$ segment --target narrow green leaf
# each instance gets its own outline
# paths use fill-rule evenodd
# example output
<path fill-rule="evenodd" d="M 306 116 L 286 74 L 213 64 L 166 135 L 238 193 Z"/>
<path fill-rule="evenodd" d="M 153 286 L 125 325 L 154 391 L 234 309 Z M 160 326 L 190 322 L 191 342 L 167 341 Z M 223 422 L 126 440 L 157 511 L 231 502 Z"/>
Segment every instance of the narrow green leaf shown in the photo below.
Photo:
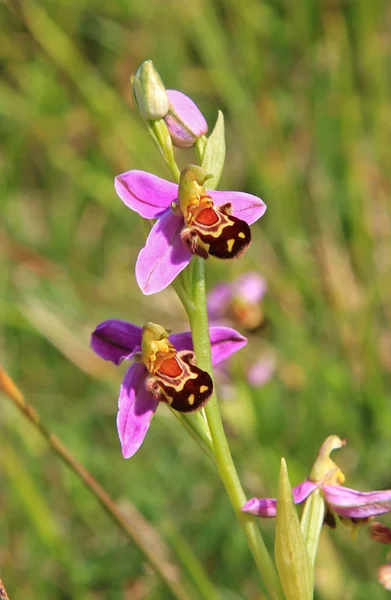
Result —
<path fill-rule="evenodd" d="M 323 523 L 325 511 L 325 503 L 323 498 L 319 489 L 317 489 L 306 499 L 300 520 L 302 532 L 310 562 L 314 566 L 315 562 L 319 539 L 320 534 Z"/>
<path fill-rule="evenodd" d="M 208 180 L 207 185 L 208 189 L 216 189 L 220 179 L 224 165 L 226 152 L 225 139 L 225 130 L 223 113 L 218 110 L 218 117 L 214 128 L 208 140 L 203 154 L 202 167 L 207 173 L 213 174 L 212 178 Z"/>
<path fill-rule="evenodd" d="M 306 548 L 293 498 L 285 460 L 282 458 L 279 482 L 277 503 L 276 526 L 275 555 L 276 563 L 282 587 L 287 600 L 313 600 L 313 574 Z"/>

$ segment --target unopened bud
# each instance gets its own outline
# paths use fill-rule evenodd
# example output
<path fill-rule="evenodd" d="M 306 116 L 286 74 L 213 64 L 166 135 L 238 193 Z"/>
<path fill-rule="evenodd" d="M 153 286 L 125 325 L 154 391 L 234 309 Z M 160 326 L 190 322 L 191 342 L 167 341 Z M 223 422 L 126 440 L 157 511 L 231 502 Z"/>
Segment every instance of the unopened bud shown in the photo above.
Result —
<path fill-rule="evenodd" d="M 188 148 L 194 145 L 199 138 L 207 133 L 208 129 L 207 122 L 195 103 L 188 97 L 184 94 L 176 90 L 167 90 L 167 95 L 169 99 L 170 106 L 168 111 L 164 118 L 170 133 L 171 138 L 174 145 L 179 148 Z"/>
<path fill-rule="evenodd" d="M 148 121 L 163 118 L 167 113 L 170 107 L 170 102 L 163 83 L 151 60 L 148 60 L 143 62 L 131 79 L 132 83 L 134 100 L 143 119 Z"/>

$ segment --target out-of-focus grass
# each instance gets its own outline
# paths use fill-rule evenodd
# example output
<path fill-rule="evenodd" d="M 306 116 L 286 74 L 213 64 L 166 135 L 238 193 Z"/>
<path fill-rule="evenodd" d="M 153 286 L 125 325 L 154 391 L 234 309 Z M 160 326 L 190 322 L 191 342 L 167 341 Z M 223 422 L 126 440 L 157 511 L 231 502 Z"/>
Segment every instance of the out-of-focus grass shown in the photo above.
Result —
<path fill-rule="evenodd" d="M 199 449 L 164 408 L 160 409 L 141 451 L 130 462 L 121 459 L 115 427 L 116 396 L 123 369 L 110 369 L 88 350 L 89 331 L 100 321 L 115 316 L 140 323 L 150 319 L 176 329 L 185 316 L 171 291 L 144 298 L 134 283 L 133 266 L 144 236 L 139 218 L 120 203 L 112 188 L 113 175 L 133 167 L 168 175 L 131 106 L 129 76 L 145 58 L 153 59 L 167 86 L 185 91 L 196 101 L 212 125 L 219 107 L 226 115 L 228 152 L 222 187 L 245 190 L 263 196 L 269 212 L 254 228 L 254 242 L 245 259 L 231 264 L 208 264 L 209 285 L 255 267 L 267 278 L 270 288 L 264 305 L 270 326 L 250 343 L 254 353 L 266 343 L 276 348 L 279 363 L 277 377 L 262 390 L 250 390 L 242 379 L 249 353 L 235 359 L 234 382 L 237 399 L 222 401 L 236 461 L 249 494 L 275 494 L 280 457 L 285 455 L 293 484 L 307 474 L 322 439 L 334 432 L 350 441 L 337 459 L 348 476 L 348 485 L 365 490 L 391 487 L 391 377 L 391 186 L 390 5 L 384 0 L 271 2 L 220 0 L 126 2 L 102 3 L 86 0 L 59 3 L 24 0 L 1 6 L 0 57 L 3 75 L 0 85 L 1 168 L 0 233 L 0 359 L 49 424 L 120 503 L 129 498 L 158 529 L 167 533 L 167 519 L 182 534 L 226 598 L 259 598 L 258 580 L 246 546 L 233 523 L 231 509 L 214 474 Z M 167 592 L 143 562 L 138 549 L 127 543 L 75 478 L 62 467 L 30 427 L 2 397 L 0 408 L 0 569 L 10 597 L 64 599 L 168 598 Z M 384 550 L 369 540 L 364 529 L 354 542 L 342 526 L 334 533 L 324 532 L 318 562 L 317 599 L 382 599 L 386 594 L 375 581 L 376 567 L 385 560 Z M 261 523 L 267 540 L 272 544 L 273 523 Z M 176 549 L 184 549 L 173 534 L 166 535 Z"/>

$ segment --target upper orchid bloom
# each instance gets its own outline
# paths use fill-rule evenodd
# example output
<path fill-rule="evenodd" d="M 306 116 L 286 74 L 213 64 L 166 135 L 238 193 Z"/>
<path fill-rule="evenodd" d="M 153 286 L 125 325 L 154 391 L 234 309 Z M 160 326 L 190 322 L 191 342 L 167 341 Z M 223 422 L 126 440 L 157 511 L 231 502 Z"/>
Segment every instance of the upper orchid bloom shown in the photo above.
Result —
<path fill-rule="evenodd" d="M 309 478 L 292 489 L 294 502 L 300 505 L 316 488 L 321 490 L 326 506 L 326 513 L 325 522 L 331 526 L 335 527 L 335 518 L 333 513 L 337 514 L 343 521 L 349 520 L 354 524 L 367 519 L 373 516 L 383 514 L 391 511 L 391 490 L 366 492 L 362 492 L 341 486 L 345 478 L 338 466 L 330 458 L 330 451 L 341 447 L 346 443 L 335 436 L 329 436 L 322 446 Z M 266 518 L 275 517 L 277 500 L 273 498 L 252 498 L 241 508 L 245 512 Z"/>
<path fill-rule="evenodd" d="M 199 138 L 207 133 L 208 129 L 207 122 L 195 103 L 191 99 L 181 92 L 176 90 L 167 90 L 167 95 L 170 102 L 170 107 L 168 113 L 164 116 L 164 120 L 168 128 L 174 146 L 182 149 L 191 147 Z"/>
<path fill-rule="evenodd" d="M 148 173 L 136 170 L 123 173 L 115 178 L 115 188 L 120 198 L 127 206 L 147 219 L 158 219 L 151 231 L 144 247 L 139 254 L 136 265 L 136 278 L 142 291 L 147 295 L 161 291 L 171 283 L 174 279 L 188 264 L 194 253 L 206 259 L 210 255 L 225 259 L 241 256 L 251 242 L 251 234 L 249 226 L 264 214 L 266 207 L 260 198 L 247 193 L 209 190 L 205 189 L 204 184 L 208 176 L 201 167 L 189 165 L 182 171 L 179 186 Z"/>
<path fill-rule="evenodd" d="M 211 321 L 220 322 L 226 319 L 237 321 L 243 327 L 248 330 L 255 329 L 261 325 L 264 319 L 263 313 L 260 303 L 267 289 L 267 284 L 264 278 L 260 274 L 255 271 L 250 271 L 240 276 L 234 281 L 230 283 L 219 283 L 208 293 L 207 300 L 208 315 Z"/>
<path fill-rule="evenodd" d="M 161 326 L 149 322 L 142 328 L 130 323 L 118 320 L 108 320 L 97 326 L 91 337 L 91 347 L 99 356 L 118 365 L 125 359 L 134 361 L 124 376 L 120 392 L 117 425 L 123 456 L 128 459 L 137 451 L 143 441 L 154 413 L 160 401 L 166 402 L 173 408 L 182 412 L 189 412 L 201 408 L 209 399 L 213 390 L 213 384 L 209 374 L 196 366 L 191 334 L 190 332 L 169 335 Z M 223 327 L 211 327 L 209 331 L 213 364 L 219 363 L 244 346 L 248 340 L 232 329 Z"/>

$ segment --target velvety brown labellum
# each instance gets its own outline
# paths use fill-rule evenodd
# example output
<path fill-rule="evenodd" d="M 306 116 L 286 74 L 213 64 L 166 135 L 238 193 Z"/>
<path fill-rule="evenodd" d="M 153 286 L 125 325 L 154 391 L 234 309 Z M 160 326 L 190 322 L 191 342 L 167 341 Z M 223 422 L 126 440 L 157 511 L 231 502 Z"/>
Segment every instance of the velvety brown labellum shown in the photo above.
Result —
<path fill-rule="evenodd" d="M 191 412 L 200 409 L 209 399 L 213 390 L 213 383 L 211 377 L 207 372 L 202 370 L 194 364 L 195 354 L 190 351 L 185 350 L 177 353 L 175 357 L 168 358 L 162 362 L 159 368 L 155 373 L 148 376 L 146 380 L 146 389 L 150 393 L 159 401 L 167 402 L 174 409 L 180 412 Z"/>
<path fill-rule="evenodd" d="M 251 231 L 249 225 L 244 221 L 230 214 L 231 206 L 229 203 L 218 207 L 210 206 L 202 209 L 192 221 L 191 225 L 183 230 L 181 234 L 182 240 L 191 252 L 200 256 L 205 259 L 210 255 L 223 259 L 237 258 L 243 255 L 251 241 Z"/>

